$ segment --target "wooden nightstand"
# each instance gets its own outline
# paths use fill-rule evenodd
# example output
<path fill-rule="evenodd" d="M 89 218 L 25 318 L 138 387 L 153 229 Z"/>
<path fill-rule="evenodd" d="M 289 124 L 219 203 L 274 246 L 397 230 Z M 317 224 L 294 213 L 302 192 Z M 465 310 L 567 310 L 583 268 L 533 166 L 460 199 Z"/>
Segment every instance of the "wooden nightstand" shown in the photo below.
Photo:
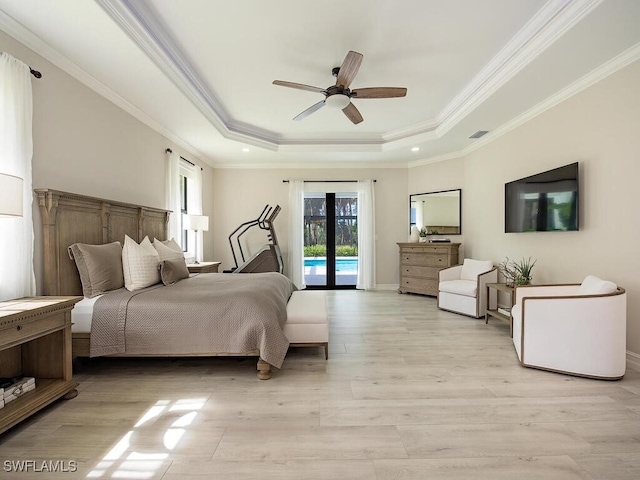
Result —
<path fill-rule="evenodd" d="M 47 296 L 49 297 L 28 297 L 4 302 L 0 302 L 0 377 L 13 377 L 18 376 L 35 377 L 36 388 L 5 405 L 0 411 L 0 433 L 6 430 L 61 397 L 72 398 L 77 395 L 77 382 L 72 381 L 71 318 L 71 310 L 82 297 Z"/>
<path fill-rule="evenodd" d="M 187 264 L 187 267 L 190 273 L 218 273 L 218 269 L 221 262 L 217 261 L 215 262 L 201 262 L 197 264 Z"/>

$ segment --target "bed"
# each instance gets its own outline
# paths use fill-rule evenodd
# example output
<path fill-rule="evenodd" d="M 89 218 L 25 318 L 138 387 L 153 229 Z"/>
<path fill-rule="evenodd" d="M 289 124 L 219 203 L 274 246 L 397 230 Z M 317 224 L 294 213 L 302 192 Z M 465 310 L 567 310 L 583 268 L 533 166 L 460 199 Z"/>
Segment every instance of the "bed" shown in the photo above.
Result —
<path fill-rule="evenodd" d="M 43 250 L 43 294 L 48 295 L 76 295 L 85 297 L 73 312 L 72 350 L 75 357 L 100 356 L 257 356 L 258 379 L 270 379 L 272 366 L 280 367 L 289 345 L 282 328 L 286 320 L 286 304 L 295 287 L 280 273 L 272 273 L 244 275 L 206 274 L 191 275 L 172 284 L 161 283 L 130 291 L 122 287 L 88 299 L 76 263 L 67 249 L 74 244 L 110 246 L 114 242 L 132 242 L 142 244 L 145 237 L 166 242 L 169 211 L 49 189 L 36 189 L 42 224 Z"/>

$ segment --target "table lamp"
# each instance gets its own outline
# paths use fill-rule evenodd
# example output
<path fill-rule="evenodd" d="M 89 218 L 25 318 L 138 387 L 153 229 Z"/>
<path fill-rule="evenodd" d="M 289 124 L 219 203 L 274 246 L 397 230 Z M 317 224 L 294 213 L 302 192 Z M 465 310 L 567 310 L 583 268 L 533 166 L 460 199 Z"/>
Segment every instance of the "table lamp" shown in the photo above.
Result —
<path fill-rule="evenodd" d="M 195 264 L 199 264 L 200 256 L 199 246 L 198 241 L 198 231 L 208 231 L 209 227 L 209 216 L 188 214 L 183 216 L 183 222 L 184 228 L 188 230 L 192 230 L 196 232 L 195 241 Z"/>
<path fill-rule="evenodd" d="M 23 216 L 23 181 L 21 178 L 14 176 L 0 173 L 0 217 L 19 217 Z"/>

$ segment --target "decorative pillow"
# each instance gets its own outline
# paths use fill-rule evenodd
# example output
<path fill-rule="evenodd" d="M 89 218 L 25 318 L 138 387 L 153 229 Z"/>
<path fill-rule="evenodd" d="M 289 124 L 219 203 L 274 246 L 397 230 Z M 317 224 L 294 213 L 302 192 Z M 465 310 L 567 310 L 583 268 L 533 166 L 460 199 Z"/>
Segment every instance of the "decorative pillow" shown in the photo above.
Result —
<path fill-rule="evenodd" d="M 119 241 L 107 244 L 96 245 L 76 243 L 68 247 L 69 256 L 74 260 L 80 276 L 84 297 L 91 298 L 111 290 L 122 288 L 124 284 L 122 261 L 122 247 Z"/>
<path fill-rule="evenodd" d="M 494 266 L 492 261 L 485 261 L 469 259 L 465 258 L 463 264 L 460 276 L 460 280 L 468 280 L 477 281 L 477 277 L 481 274 L 492 270 Z"/>
<path fill-rule="evenodd" d="M 184 254 L 182 251 L 180 246 L 173 240 L 166 244 L 154 238 L 153 246 L 157 252 L 159 257 L 159 261 L 161 262 L 168 259 L 177 260 L 181 259 L 184 263 Z M 178 248 L 178 251 L 171 244 L 172 241 Z"/>
<path fill-rule="evenodd" d="M 189 278 L 190 274 L 185 263 L 184 258 L 175 260 L 171 259 L 164 260 L 160 264 L 160 271 L 162 283 L 166 286 L 171 285 L 185 278 Z"/>
<path fill-rule="evenodd" d="M 159 264 L 160 262 L 158 254 L 156 250 L 151 243 L 147 236 L 138 244 L 132 239 L 125 234 L 125 240 L 122 252 L 122 262 L 125 288 L 130 291 L 141 289 L 156 284 L 160 282 Z"/>
<path fill-rule="evenodd" d="M 583 281 L 580 287 L 579 292 L 580 295 L 584 295 L 605 294 L 614 293 L 617 289 L 617 285 L 610 281 L 603 280 L 595 276 L 589 275 Z"/>
<path fill-rule="evenodd" d="M 154 238 L 154 242 L 153 243 L 159 242 L 163 244 L 178 252 L 183 253 L 183 249 L 182 248 L 173 237 L 171 240 L 167 240 L 161 241 L 161 242 Z"/>

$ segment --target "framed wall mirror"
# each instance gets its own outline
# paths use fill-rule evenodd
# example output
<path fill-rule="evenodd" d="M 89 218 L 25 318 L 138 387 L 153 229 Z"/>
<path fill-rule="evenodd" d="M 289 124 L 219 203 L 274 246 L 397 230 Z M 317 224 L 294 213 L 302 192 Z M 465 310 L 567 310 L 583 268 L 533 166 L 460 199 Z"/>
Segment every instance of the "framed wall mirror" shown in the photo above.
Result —
<path fill-rule="evenodd" d="M 461 234 L 461 189 L 448 190 L 416 194 L 412 194 L 409 199 L 410 205 L 410 231 L 415 226 L 419 229 L 425 228 L 428 235 L 456 235 Z"/>

